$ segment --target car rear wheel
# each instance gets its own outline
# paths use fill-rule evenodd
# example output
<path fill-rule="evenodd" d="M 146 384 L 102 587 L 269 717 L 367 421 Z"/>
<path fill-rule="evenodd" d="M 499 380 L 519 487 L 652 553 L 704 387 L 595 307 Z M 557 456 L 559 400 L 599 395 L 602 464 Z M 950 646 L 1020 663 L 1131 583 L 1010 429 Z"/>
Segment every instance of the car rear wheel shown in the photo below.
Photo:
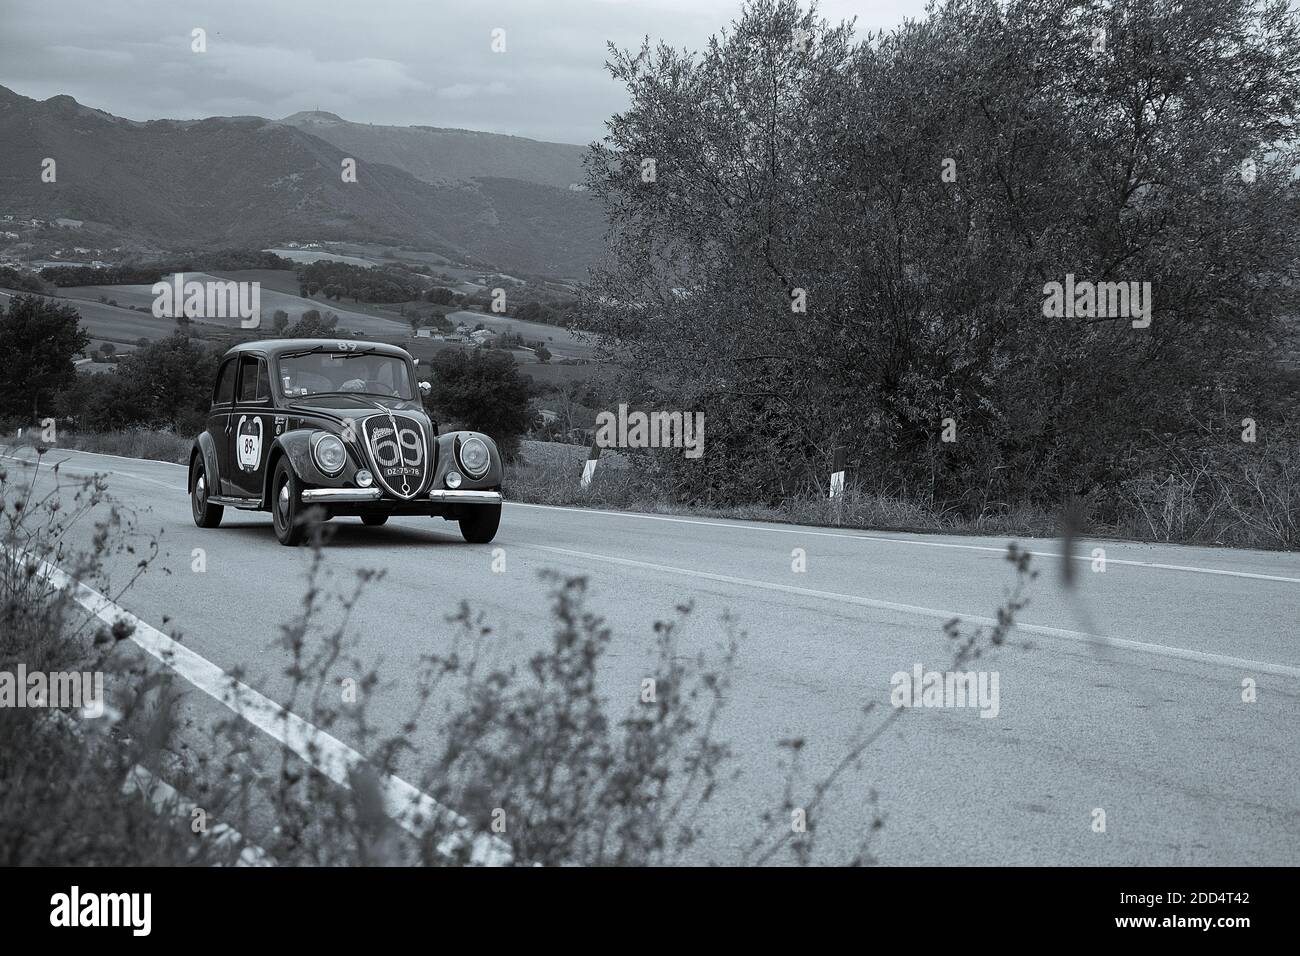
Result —
<path fill-rule="evenodd" d="M 224 508 L 209 501 L 211 490 L 209 485 L 201 453 L 195 457 L 191 465 L 191 473 L 190 477 L 192 513 L 195 524 L 202 528 L 216 528 L 220 523 L 224 513 Z"/>
<path fill-rule="evenodd" d="M 275 534 L 281 545 L 292 546 L 300 544 L 309 529 L 306 520 L 305 509 L 300 500 L 301 483 L 286 458 L 281 458 L 278 462 L 273 476 L 271 506 Z"/>
<path fill-rule="evenodd" d="M 368 514 L 360 516 L 364 525 L 373 527 L 382 526 L 388 521 L 389 516 L 386 514 Z"/>
<path fill-rule="evenodd" d="M 459 519 L 459 525 L 464 539 L 470 543 L 487 543 L 493 540 L 498 530 L 501 513 L 501 504 L 492 505 L 475 505 L 468 508 L 466 516 Z"/>

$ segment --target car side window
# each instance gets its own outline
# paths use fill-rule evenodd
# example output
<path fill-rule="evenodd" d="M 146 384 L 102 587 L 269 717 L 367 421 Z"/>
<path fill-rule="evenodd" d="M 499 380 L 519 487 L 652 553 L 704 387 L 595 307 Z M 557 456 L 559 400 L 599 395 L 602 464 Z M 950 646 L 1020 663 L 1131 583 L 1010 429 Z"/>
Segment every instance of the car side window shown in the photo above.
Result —
<path fill-rule="evenodd" d="M 239 392 L 239 403 L 253 404 L 268 401 L 270 397 L 269 375 L 266 361 L 252 356 L 244 356 L 241 361 Z"/>
<path fill-rule="evenodd" d="M 213 394 L 213 406 L 231 404 L 234 396 L 237 362 L 233 359 L 224 363 L 220 368 Z"/>

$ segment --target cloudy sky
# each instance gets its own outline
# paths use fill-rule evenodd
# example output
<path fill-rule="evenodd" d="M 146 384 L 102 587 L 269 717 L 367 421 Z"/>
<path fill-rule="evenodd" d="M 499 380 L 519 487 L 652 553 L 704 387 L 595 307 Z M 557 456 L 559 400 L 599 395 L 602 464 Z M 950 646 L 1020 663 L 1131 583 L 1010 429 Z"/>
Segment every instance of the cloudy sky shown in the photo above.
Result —
<path fill-rule="evenodd" d="M 320 108 L 360 122 L 469 128 L 562 142 L 586 143 L 602 135 L 602 120 L 623 106 L 623 94 L 603 71 L 607 40 L 628 48 L 645 36 L 694 49 L 730 22 L 741 8 L 738 0 L 213 0 L 0 0 L 0 84 L 37 100 L 65 93 L 85 104 L 136 120 L 250 114 L 278 118 L 300 110 Z M 832 22 L 856 17 L 860 33 L 922 14 L 925 0 L 822 0 L 820 14 Z M 207 30 L 207 53 L 191 52 L 191 34 L 197 26 Z M 491 51 L 492 30 L 505 30 L 506 53 Z"/>

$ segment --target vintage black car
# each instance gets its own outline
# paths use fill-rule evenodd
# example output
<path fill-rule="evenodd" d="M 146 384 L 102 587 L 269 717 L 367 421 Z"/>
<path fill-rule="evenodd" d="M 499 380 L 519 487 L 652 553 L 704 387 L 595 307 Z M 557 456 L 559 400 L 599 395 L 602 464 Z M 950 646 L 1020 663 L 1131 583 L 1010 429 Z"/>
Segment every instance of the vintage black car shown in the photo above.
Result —
<path fill-rule="evenodd" d="M 489 543 L 498 530 L 501 508 L 502 461 L 493 439 L 473 431 L 455 431 L 441 435 L 421 404 L 421 392 L 430 386 L 417 380 L 415 362 L 405 350 L 392 345 L 354 340 L 290 339 L 249 342 L 228 350 L 219 367 L 207 427 L 195 440 L 190 458 L 188 485 L 195 524 L 205 528 L 218 527 L 226 507 L 271 512 L 277 539 L 286 546 L 300 543 L 314 523 L 337 516 L 359 516 L 367 526 L 383 525 L 391 515 L 429 515 L 457 521 L 466 541 Z"/>

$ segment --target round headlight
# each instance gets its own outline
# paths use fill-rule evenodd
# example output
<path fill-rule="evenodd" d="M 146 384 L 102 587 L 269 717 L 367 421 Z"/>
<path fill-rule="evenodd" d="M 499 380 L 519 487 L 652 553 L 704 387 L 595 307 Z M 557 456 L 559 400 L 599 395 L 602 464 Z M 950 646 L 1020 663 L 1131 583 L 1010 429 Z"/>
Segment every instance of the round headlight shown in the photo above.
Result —
<path fill-rule="evenodd" d="M 367 469 L 360 469 L 355 476 L 356 484 L 362 488 L 367 488 L 371 486 L 373 482 L 373 476 Z"/>
<path fill-rule="evenodd" d="M 480 477 L 488 470 L 490 463 L 490 454 L 486 443 L 478 437 L 471 437 L 460 443 L 459 457 L 464 471 L 473 477 Z"/>
<path fill-rule="evenodd" d="M 445 477 L 445 481 L 449 489 L 456 489 L 462 484 L 462 478 L 460 474 L 454 471 L 450 471 Z"/>
<path fill-rule="evenodd" d="M 323 436 L 316 442 L 314 450 L 316 462 L 322 472 L 328 475 L 334 475 L 341 471 L 346 461 L 346 451 L 342 441 L 336 436 L 327 434 Z"/>

